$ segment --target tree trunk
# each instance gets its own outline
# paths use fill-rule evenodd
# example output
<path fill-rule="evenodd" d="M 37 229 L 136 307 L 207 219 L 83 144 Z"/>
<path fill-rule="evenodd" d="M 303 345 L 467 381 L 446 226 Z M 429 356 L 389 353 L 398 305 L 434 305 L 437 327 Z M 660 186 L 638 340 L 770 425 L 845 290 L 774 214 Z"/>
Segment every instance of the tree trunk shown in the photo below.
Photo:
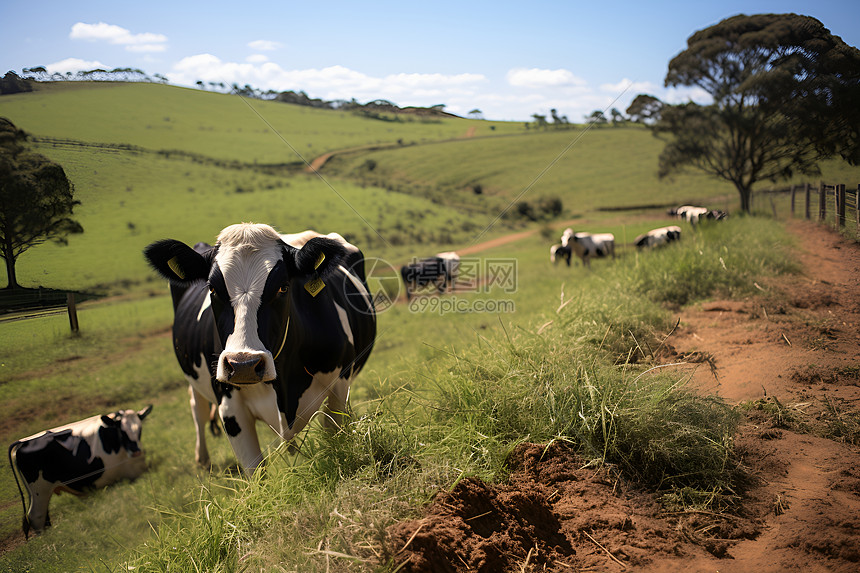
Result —
<path fill-rule="evenodd" d="M 3 244 L 3 257 L 5 261 L 8 280 L 7 290 L 20 288 L 17 282 L 17 278 L 15 270 L 15 259 L 10 246 Z"/>
<path fill-rule="evenodd" d="M 750 213 L 751 201 L 751 189 L 740 186 L 736 186 L 739 192 L 741 203 L 741 211 L 744 213 Z"/>

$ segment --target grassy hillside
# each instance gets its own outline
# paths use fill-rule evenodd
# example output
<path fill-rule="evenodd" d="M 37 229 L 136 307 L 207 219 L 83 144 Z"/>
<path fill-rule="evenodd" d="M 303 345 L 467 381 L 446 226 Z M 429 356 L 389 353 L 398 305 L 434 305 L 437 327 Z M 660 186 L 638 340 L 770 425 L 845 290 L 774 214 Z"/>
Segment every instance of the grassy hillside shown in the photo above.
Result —
<path fill-rule="evenodd" d="M 0 101 L 0 114 L 34 136 L 116 144 L 128 144 L 152 150 L 180 150 L 218 159 L 251 163 L 278 164 L 300 162 L 332 150 L 374 144 L 420 143 L 462 137 L 471 132 L 477 135 L 525 130 L 522 124 L 456 119 L 424 120 L 404 115 L 401 121 L 385 121 L 370 119 L 347 112 L 331 111 L 158 84 L 82 83 L 69 82 L 50 85 L 35 92 L 5 96 Z"/>
<path fill-rule="evenodd" d="M 30 250 L 17 260 L 21 285 L 119 292 L 152 277 L 139 253 L 152 240 L 170 236 L 191 242 L 212 241 L 221 228 L 238 220 L 269 222 L 285 232 L 314 228 L 326 232 L 337 229 L 371 255 L 398 261 L 498 236 L 530 223 L 518 214 L 518 202 L 525 202 L 540 215 L 543 199 L 558 198 L 564 206 L 558 220 L 594 217 L 594 209 L 707 201 L 710 206 L 732 210 L 737 202 L 731 186 L 696 173 L 661 182 L 656 177 L 656 162 L 662 143 L 638 127 L 535 132 L 517 124 L 458 119 L 386 121 L 363 118 L 347 112 L 314 109 L 162 85 L 79 83 L 50 85 L 34 93 L 2 96 L 2 114 L 41 140 L 36 149 L 62 165 L 76 187 L 76 197 L 83 203 L 75 212 L 86 233 L 71 237 L 68 248 L 46 243 Z M 380 144 L 389 149 L 356 151 L 337 156 L 323 168 L 323 179 L 293 169 L 256 169 L 255 164 L 296 163 L 295 149 L 306 159 L 325 151 Z M 860 180 L 860 170 L 833 163 L 826 165 L 826 177 L 839 181 Z M 0 269 L 0 284 L 5 283 L 5 268 Z"/>
<path fill-rule="evenodd" d="M 674 205 L 706 202 L 710 207 L 733 211 L 738 203 L 737 192 L 731 184 L 693 171 L 666 181 L 657 179 L 658 158 L 664 144 L 644 128 L 637 126 L 619 128 L 576 129 L 560 131 L 532 132 L 513 137 L 447 142 L 443 144 L 382 150 L 337 156 L 326 165 L 325 172 L 421 196 L 430 197 L 439 202 L 465 204 L 473 207 L 494 209 L 514 201 L 527 201 L 537 205 L 543 197 L 561 197 L 567 215 L 579 215 L 601 208 L 630 207 L 648 205 Z M 831 182 L 860 182 L 860 167 L 851 167 L 838 160 L 823 164 L 824 179 Z M 771 182 L 763 182 L 758 188 L 772 187 Z M 808 182 L 808 178 L 796 177 L 795 182 Z M 480 187 L 481 194 L 476 196 L 475 187 Z"/>
<path fill-rule="evenodd" d="M 219 230 L 238 221 L 266 222 L 285 232 L 315 228 L 325 232 L 336 230 L 376 256 L 408 258 L 417 241 L 442 247 L 465 240 L 481 222 L 458 210 L 423 199 L 375 188 L 361 188 L 345 180 L 324 181 L 315 176 L 301 174 L 282 176 L 203 165 L 180 158 L 170 159 L 155 155 L 65 147 L 40 150 L 63 166 L 76 187 L 76 196 L 82 203 L 74 213 L 86 232 L 70 238 L 68 247 L 47 243 L 32 249 L 18 259 L 18 279 L 22 285 L 115 292 L 154 277 L 141 256 L 142 248 L 154 240 L 170 236 L 193 244 L 199 241 L 213 242 Z M 5 284 L 5 267 L 0 278 Z"/>

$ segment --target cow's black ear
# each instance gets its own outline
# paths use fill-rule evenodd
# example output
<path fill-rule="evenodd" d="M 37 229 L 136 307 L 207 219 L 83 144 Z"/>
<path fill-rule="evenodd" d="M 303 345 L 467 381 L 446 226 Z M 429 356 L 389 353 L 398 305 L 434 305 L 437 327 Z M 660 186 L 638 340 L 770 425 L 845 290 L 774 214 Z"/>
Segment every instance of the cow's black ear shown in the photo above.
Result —
<path fill-rule="evenodd" d="M 151 244 L 144 249 L 144 255 L 151 265 L 160 275 L 169 280 L 178 283 L 185 283 L 201 279 L 207 279 L 211 265 L 209 259 L 183 243 L 172 239 L 165 239 Z"/>
<path fill-rule="evenodd" d="M 342 244 L 338 241 L 322 237 L 315 237 L 307 242 L 302 248 L 293 251 L 295 266 L 298 273 L 302 275 L 307 275 L 316 272 L 322 273 L 331 263 L 342 258 L 345 250 Z"/>

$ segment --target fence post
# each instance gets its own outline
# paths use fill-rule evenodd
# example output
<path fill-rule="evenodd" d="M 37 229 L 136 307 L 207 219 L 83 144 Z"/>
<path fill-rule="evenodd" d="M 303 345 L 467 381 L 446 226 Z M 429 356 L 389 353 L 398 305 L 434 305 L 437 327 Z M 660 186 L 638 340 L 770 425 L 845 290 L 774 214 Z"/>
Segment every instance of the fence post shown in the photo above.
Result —
<path fill-rule="evenodd" d="M 860 233 L 860 184 L 858 184 L 858 188 L 855 192 L 855 219 L 856 225 L 855 232 Z"/>
<path fill-rule="evenodd" d="M 75 297 L 74 293 L 67 293 L 67 304 L 68 312 L 70 323 L 71 331 L 75 333 L 79 332 L 79 326 L 77 314 L 76 309 L 76 304 Z"/>
<path fill-rule="evenodd" d="M 838 184 L 835 191 L 836 195 L 837 221 L 837 228 L 841 229 L 845 224 L 845 212 L 846 214 L 845 203 L 846 196 L 845 189 L 845 184 Z"/>
<path fill-rule="evenodd" d="M 823 181 L 819 181 L 819 206 L 818 221 L 821 222 L 825 220 L 826 216 L 826 186 Z"/>
<path fill-rule="evenodd" d="M 792 184 L 791 189 L 791 217 L 794 218 L 795 214 L 795 210 L 796 190 L 796 186 Z"/>
<path fill-rule="evenodd" d="M 805 219 L 808 220 L 811 218 L 810 206 L 811 184 L 809 183 L 805 183 Z"/>

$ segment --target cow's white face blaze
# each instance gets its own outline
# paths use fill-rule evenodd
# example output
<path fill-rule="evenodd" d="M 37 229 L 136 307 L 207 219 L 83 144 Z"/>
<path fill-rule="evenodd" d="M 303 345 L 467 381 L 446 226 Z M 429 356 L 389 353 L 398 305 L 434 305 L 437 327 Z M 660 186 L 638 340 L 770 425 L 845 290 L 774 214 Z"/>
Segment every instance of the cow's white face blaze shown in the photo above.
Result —
<path fill-rule="evenodd" d="M 218 238 L 218 251 L 215 259 L 216 267 L 220 272 L 232 312 L 233 324 L 218 360 L 216 376 L 219 381 L 232 384 L 246 384 L 274 380 L 277 376 L 273 354 L 278 348 L 269 349 L 260 338 L 258 318 L 266 285 L 271 272 L 284 257 L 284 245 L 275 229 L 235 225 L 224 229 Z"/>

